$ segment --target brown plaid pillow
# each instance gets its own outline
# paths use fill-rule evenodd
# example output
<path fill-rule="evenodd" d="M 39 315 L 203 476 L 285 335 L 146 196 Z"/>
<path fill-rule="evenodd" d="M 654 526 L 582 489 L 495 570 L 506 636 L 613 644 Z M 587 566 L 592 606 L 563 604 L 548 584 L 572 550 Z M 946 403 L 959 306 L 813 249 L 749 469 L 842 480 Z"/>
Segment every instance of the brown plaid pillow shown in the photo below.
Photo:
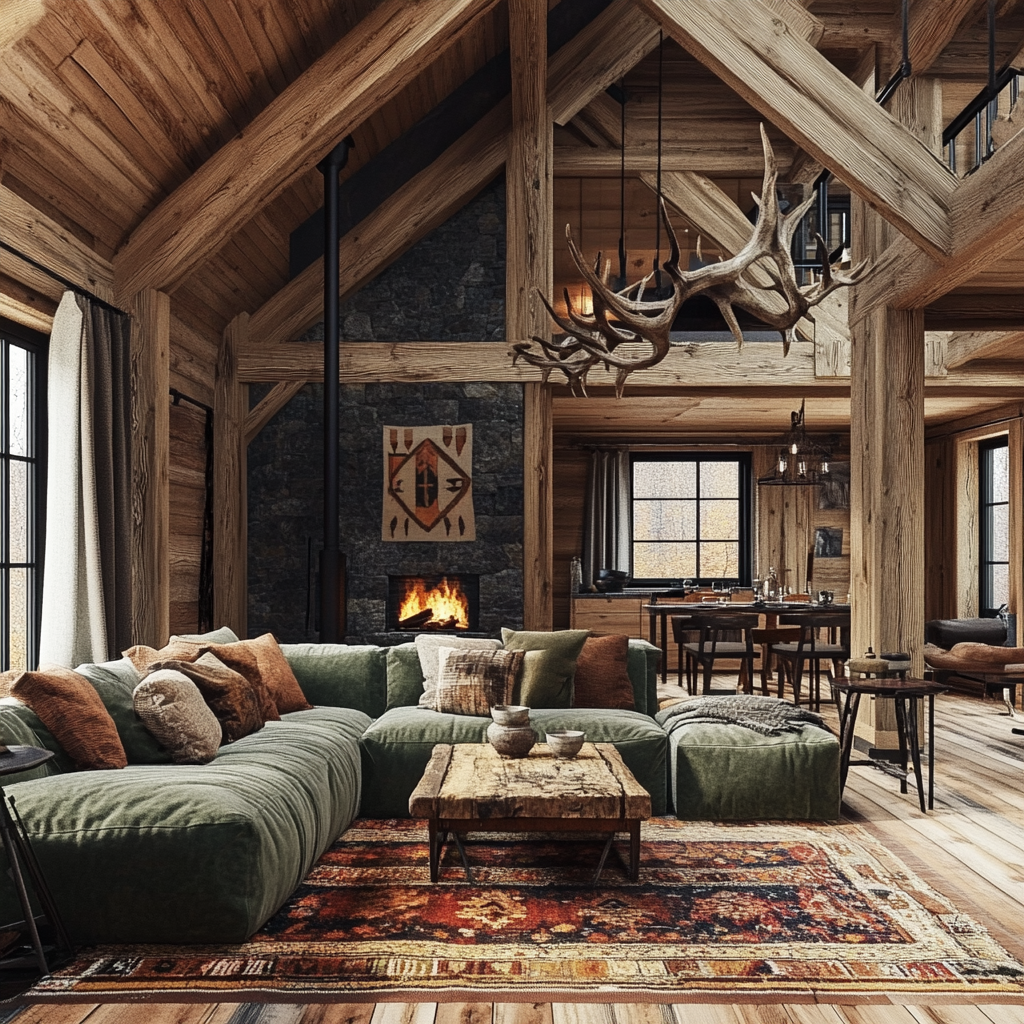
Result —
<path fill-rule="evenodd" d="M 477 716 L 488 716 L 492 706 L 509 703 L 515 681 L 521 667 L 524 655 L 523 651 L 489 650 L 466 650 L 454 648 L 439 651 L 440 671 L 433 710 L 444 713 Z"/>

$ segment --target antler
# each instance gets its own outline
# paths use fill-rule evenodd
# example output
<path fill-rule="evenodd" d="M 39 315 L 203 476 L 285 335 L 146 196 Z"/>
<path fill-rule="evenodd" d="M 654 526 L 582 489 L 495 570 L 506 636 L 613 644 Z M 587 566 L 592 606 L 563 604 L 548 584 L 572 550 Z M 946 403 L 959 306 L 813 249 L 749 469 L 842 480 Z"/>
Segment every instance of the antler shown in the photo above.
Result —
<path fill-rule="evenodd" d="M 575 308 L 566 289 L 566 315 L 561 317 L 541 295 L 549 314 L 565 336 L 554 342 L 534 336 L 532 340 L 514 343 L 514 362 L 521 358 L 542 369 L 544 381 L 555 368 L 564 374 L 574 394 L 586 394 L 587 373 L 597 364 L 616 371 L 616 395 L 621 397 L 628 374 L 658 364 L 669 353 L 671 328 L 684 301 L 703 292 L 717 305 L 739 345 L 744 341 L 734 308 L 741 308 L 782 333 L 784 354 L 788 354 L 796 323 L 815 305 L 837 288 L 852 285 L 862 278 L 867 265 L 862 263 L 844 276 L 830 266 L 825 242 L 816 235 L 821 262 L 821 279 L 806 286 L 798 285 L 790 249 L 797 227 L 814 200 L 813 196 L 785 216 L 780 211 L 776 186 L 779 167 L 763 125 L 761 133 L 765 164 L 762 194 L 753 198 L 761 210 L 750 239 L 740 252 L 730 258 L 692 271 L 679 269 L 680 248 L 663 200 L 659 200 L 659 214 L 666 229 L 671 253 L 662 266 L 673 288 L 671 297 L 650 302 L 640 298 L 651 276 L 618 291 L 610 288 L 607 265 L 602 275 L 600 252 L 593 267 L 588 266 L 566 226 L 569 251 L 592 295 L 593 314 Z M 767 270 L 774 283 L 766 288 L 754 283 L 744 274 L 756 262 Z"/>

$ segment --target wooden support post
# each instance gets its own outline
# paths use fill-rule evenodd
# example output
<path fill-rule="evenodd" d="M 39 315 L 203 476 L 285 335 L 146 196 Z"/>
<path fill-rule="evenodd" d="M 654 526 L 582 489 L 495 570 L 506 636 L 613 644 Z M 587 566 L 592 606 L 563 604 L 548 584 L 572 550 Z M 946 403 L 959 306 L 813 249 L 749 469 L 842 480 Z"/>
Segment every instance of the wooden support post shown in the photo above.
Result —
<path fill-rule="evenodd" d="M 131 338 L 132 509 L 132 638 L 134 643 L 161 648 L 169 638 L 170 622 L 169 488 L 169 385 L 170 299 L 166 293 L 148 290 L 136 294 L 130 304 L 133 317 Z"/>
<path fill-rule="evenodd" d="M 506 168 L 507 186 L 506 338 L 548 337 L 550 321 L 539 296 L 550 297 L 552 288 L 552 127 L 546 93 L 547 72 L 546 5 L 542 0 L 509 0 L 509 24 L 512 71 L 512 124 Z M 552 561 L 553 516 L 551 482 L 552 442 L 551 395 L 545 384 L 525 384 L 524 391 L 524 625 L 528 629 L 551 629 L 553 616 Z"/>
<path fill-rule="evenodd" d="M 1016 646 L 1024 646 L 1024 421 L 1018 418 L 1009 423 L 1008 440 L 1008 454 L 1010 470 L 1009 489 L 1009 591 L 1008 610 L 1017 615 Z"/>
<path fill-rule="evenodd" d="M 523 531 L 524 613 L 524 628 L 540 630 L 551 629 L 553 620 L 553 510 L 551 469 L 553 460 L 552 429 L 552 399 L 550 386 L 538 383 L 524 384 L 524 527 Z"/>
<path fill-rule="evenodd" d="M 976 437 L 966 438 L 960 437 L 955 442 L 955 511 L 956 595 L 956 618 L 969 618 L 978 616 L 980 603 L 979 586 L 979 549 L 980 541 L 979 500 L 979 451 Z"/>
<path fill-rule="evenodd" d="M 225 329 L 218 357 L 214 390 L 214 500 L 215 514 L 213 538 L 214 625 L 229 626 L 241 639 L 247 637 L 247 488 L 245 426 L 248 413 L 248 385 L 238 382 L 237 365 L 238 352 L 247 344 L 249 315 L 243 312 L 232 320 Z"/>

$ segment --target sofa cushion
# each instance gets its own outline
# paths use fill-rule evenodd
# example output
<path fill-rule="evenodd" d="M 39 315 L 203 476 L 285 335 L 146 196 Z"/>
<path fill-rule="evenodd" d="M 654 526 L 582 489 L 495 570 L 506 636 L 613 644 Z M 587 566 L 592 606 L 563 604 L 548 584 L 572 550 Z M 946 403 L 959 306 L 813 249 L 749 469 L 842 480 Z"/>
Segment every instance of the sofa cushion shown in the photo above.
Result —
<path fill-rule="evenodd" d="M 415 642 L 410 642 L 388 648 L 386 657 L 387 691 L 386 711 L 398 707 L 418 705 L 424 690 L 424 678 Z"/>
<path fill-rule="evenodd" d="M 1008 644 L 1007 625 L 1003 618 L 977 618 L 938 620 L 930 620 L 925 625 L 925 641 L 943 648 L 949 649 L 960 643 L 976 643 L 997 646 L 1002 646 Z"/>
<path fill-rule="evenodd" d="M 367 716 L 349 709 L 318 708 L 289 715 L 221 750 L 214 762 L 206 765 L 131 766 L 119 772 L 85 772 L 21 783 L 12 788 L 35 852 L 75 944 L 112 943 L 220 943 L 245 941 L 282 905 L 307 874 L 311 866 L 353 819 L 360 801 L 358 737 L 370 722 Z M 0 912 L 7 921 L 20 916 L 12 883 L 0 869 Z"/>
<path fill-rule="evenodd" d="M 445 713 L 479 716 L 489 716 L 491 707 L 509 704 L 513 688 L 524 657 L 523 652 L 499 650 L 478 650 L 440 647 L 439 652 L 440 673 L 436 690 L 434 710 Z"/>
<path fill-rule="evenodd" d="M 36 671 L 18 673 L 10 687 L 10 695 L 30 707 L 79 770 L 120 769 L 126 767 L 128 761 L 114 722 L 95 689 L 87 678 L 65 667 L 48 665 Z"/>
<path fill-rule="evenodd" d="M 165 764 L 170 762 L 170 755 L 148 731 L 134 710 L 133 693 L 141 678 L 128 657 L 115 661 L 98 664 L 84 664 L 77 667 L 76 671 L 87 678 L 94 686 L 115 724 L 127 757 L 129 764 Z"/>
<path fill-rule="evenodd" d="M 417 707 L 401 707 L 389 711 L 370 726 L 361 739 L 363 770 L 363 791 L 362 812 L 365 816 L 386 817 L 409 817 L 408 801 L 428 762 L 435 743 L 477 743 L 485 741 L 490 718 L 444 714 Z M 540 741 L 548 730 L 579 729 L 585 731 L 587 742 L 612 742 L 641 785 L 651 793 L 653 813 L 662 814 L 666 810 L 667 746 L 665 733 L 652 718 L 635 712 L 572 708 L 531 710 L 530 720 Z"/>
<path fill-rule="evenodd" d="M 387 648 L 373 646 L 304 643 L 281 645 L 281 649 L 293 671 L 306 699 L 315 706 L 345 707 L 359 710 L 372 717 L 380 716 L 386 708 L 386 668 Z"/>
<path fill-rule="evenodd" d="M 573 705 L 577 707 L 635 710 L 635 705 L 632 682 L 628 670 L 628 637 L 624 635 L 590 636 L 584 644 L 577 662 L 574 684 Z"/>
<path fill-rule="evenodd" d="M 184 674 L 171 670 L 159 670 L 152 673 L 136 687 L 133 698 L 136 711 L 146 728 L 170 754 L 172 762 L 184 764 L 204 764 L 214 760 L 221 744 L 222 730 L 220 722 L 208 706 L 196 685 Z"/>
<path fill-rule="evenodd" d="M 242 676 L 255 694 L 261 722 L 276 721 L 280 719 L 276 701 L 272 695 L 258 659 L 256 648 L 250 645 L 252 641 L 240 641 L 234 644 L 218 644 L 203 646 L 200 659 L 184 659 L 188 661 L 202 662 L 204 656 L 211 655 L 218 666 L 225 667 Z M 303 709 L 310 705 L 303 703 Z M 273 642 L 273 637 L 268 635 Z"/>
<path fill-rule="evenodd" d="M 964 642 L 958 643 L 948 650 L 932 645 L 925 645 L 924 655 L 928 664 L 934 668 L 953 671 L 998 672 L 1006 670 L 1019 672 L 1024 670 L 1024 648 L 997 646 L 979 643 Z"/>
<path fill-rule="evenodd" d="M 243 674 L 254 686 L 258 685 L 266 694 L 274 709 L 274 714 L 264 713 L 265 721 L 275 720 L 282 714 L 308 709 L 313 707 L 305 697 L 293 672 L 273 634 L 267 633 L 257 638 L 229 644 L 215 644 L 204 648 L 212 653 L 225 664 Z"/>
<path fill-rule="evenodd" d="M 415 638 L 415 645 L 424 679 L 423 691 L 419 699 L 420 706 L 433 709 L 436 702 L 436 691 L 440 670 L 439 651 L 443 648 L 458 648 L 484 651 L 501 649 L 502 644 L 495 639 L 466 637 L 443 634 L 421 633 Z"/>
<path fill-rule="evenodd" d="M 520 631 L 502 628 L 502 640 L 507 650 L 520 650 L 526 652 L 521 680 L 513 699 L 517 703 L 533 708 L 569 708 L 572 704 L 572 686 L 578 657 L 589 634 L 587 630 Z"/>
<path fill-rule="evenodd" d="M 39 747 L 54 752 L 55 757 L 39 767 L 3 777 L 4 787 L 26 780 L 46 777 L 74 770 L 74 764 L 31 709 L 13 697 L 0 698 L 0 743 L 7 745 L 19 745 Z"/>

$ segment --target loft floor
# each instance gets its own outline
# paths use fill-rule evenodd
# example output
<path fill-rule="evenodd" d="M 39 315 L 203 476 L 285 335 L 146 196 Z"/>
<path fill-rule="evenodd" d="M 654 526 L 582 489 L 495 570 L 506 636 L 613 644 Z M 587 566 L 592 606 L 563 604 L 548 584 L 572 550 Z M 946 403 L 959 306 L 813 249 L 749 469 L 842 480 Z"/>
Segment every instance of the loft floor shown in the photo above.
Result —
<path fill-rule="evenodd" d="M 838 828 L 854 823 L 869 830 L 887 849 L 984 926 L 1018 959 L 1024 960 L 1024 737 L 1011 734 L 1011 720 L 1000 702 L 961 694 L 946 694 L 936 701 L 936 786 L 934 811 L 921 814 L 914 791 L 901 796 L 896 780 L 870 767 L 852 767 L 844 798 L 843 819 Z M 904 1005 L 905 996 L 894 994 L 889 1002 L 830 1004 L 632 1004 L 396 1003 L 319 1005 L 269 1004 L 130 1004 L 29 1006 L 13 1016 L 0 1011 L 0 1024 L 270 1024 L 1024 1024 L 1024 1005 L 1001 1003 L 970 1005 L 953 997 L 931 998 L 926 1005 Z M 683 693 L 672 685 L 660 689 L 664 699 Z M 835 722 L 834 708 L 823 712 Z"/>

